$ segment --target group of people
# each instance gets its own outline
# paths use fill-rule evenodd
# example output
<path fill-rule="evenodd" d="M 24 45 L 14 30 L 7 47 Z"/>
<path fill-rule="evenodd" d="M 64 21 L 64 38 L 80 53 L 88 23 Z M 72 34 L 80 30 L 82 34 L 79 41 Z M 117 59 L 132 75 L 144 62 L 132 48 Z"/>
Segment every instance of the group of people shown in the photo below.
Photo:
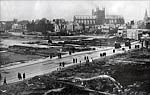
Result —
<path fill-rule="evenodd" d="M 84 59 L 86 62 L 86 63 L 90 62 L 89 57 L 87 56 L 85 56 Z M 91 60 L 93 60 L 92 57 Z"/>
<path fill-rule="evenodd" d="M 62 54 L 60 53 L 58 53 L 58 58 L 61 59 L 62 58 Z"/>
<path fill-rule="evenodd" d="M 65 62 L 60 62 L 59 65 L 61 67 L 65 67 Z"/>
<path fill-rule="evenodd" d="M 6 77 L 4 77 L 4 84 L 7 84 L 6 79 Z"/>
<path fill-rule="evenodd" d="M 100 57 L 106 57 L 106 52 L 102 52 L 104 53 L 100 53 Z"/>
<path fill-rule="evenodd" d="M 26 77 L 26 76 L 24 72 L 22 77 L 21 73 L 18 72 L 18 79 L 21 80 L 23 79 L 21 78 L 25 79 Z"/>
<path fill-rule="evenodd" d="M 26 78 L 26 77 L 24 72 L 22 77 L 21 73 L 18 73 L 18 79 L 21 80 Z M 7 84 L 7 81 L 5 76 L 4 79 L 3 84 Z"/>
<path fill-rule="evenodd" d="M 85 55 L 84 60 L 89 60 L 89 58 L 90 57 L 86 56 Z"/>
<path fill-rule="evenodd" d="M 77 63 L 78 59 L 77 61 L 77 58 L 73 58 L 73 63 Z"/>
<path fill-rule="evenodd" d="M 56 69 L 59 70 L 60 70 L 65 67 L 65 62 L 60 62 L 59 64 L 59 68 Z"/>
<path fill-rule="evenodd" d="M 135 45 L 135 48 L 140 48 L 140 45 Z"/>

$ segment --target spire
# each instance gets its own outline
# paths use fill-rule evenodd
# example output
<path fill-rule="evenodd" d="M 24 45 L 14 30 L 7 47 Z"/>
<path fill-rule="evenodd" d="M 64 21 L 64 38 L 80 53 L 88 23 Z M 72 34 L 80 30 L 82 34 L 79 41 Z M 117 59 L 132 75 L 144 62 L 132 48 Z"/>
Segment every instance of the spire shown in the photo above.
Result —
<path fill-rule="evenodd" d="M 146 9 L 145 14 L 144 20 L 147 20 L 148 16 L 147 11 Z"/>

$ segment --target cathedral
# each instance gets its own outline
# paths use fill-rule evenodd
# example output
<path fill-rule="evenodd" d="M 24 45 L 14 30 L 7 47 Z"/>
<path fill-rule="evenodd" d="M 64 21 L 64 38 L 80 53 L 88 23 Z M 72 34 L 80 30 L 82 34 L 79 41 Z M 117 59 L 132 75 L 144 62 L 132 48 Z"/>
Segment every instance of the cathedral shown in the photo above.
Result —
<path fill-rule="evenodd" d="M 105 8 L 99 9 L 97 6 L 96 10 L 92 10 L 92 15 L 78 15 L 74 16 L 74 22 L 76 22 L 80 24 L 83 23 L 87 26 L 104 25 L 102 24 L 124 24 L 125 22 L 123 17 L 119 15 L 106 15 L 105 12 Z"/>

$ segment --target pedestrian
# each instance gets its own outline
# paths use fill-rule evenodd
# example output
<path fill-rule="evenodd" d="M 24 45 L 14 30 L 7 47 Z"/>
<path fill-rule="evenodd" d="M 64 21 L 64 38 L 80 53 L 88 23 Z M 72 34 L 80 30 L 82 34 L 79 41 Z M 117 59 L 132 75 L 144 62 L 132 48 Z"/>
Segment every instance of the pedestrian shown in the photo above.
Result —
<path fill-rule="evenodd" d="M 80 67 L 81 65 L 81 59 L 80 61 Z"/>
<path fill-rule="evenodd" d="M 62 62 L 63 67 L 66 65 L 64 64 L 66 63 Z"/>
<path fill-rule="evenodd" d="M 104 52 L 103 54 L 104 58 L 106 56 L 106 52 Z"/>
<path fill-rule="evenodd" d="M 100 57 L 104 56 L 102 55 L 104 54 L 100 53 Z"/>
<path fill-rule="evenodd" d="M 0 81 L 2 78 L 2 76 L 0 72 Z"/>
<path fill-rule="evenodd" d="M 4 77 L 4 84 L 7 84 L 6 79 L 6 77 Z"/>
<path fill-rule="evenodd" d="M 71 55 L 71 51 L 69 51 L 69 55 Z"/>
<path fill-rule="evenodd" d="M 115 49 L 113 49 L 113 53 L 115 53 Z"/>
<path fill-rule="evenodd" d="M 52 59 L 52 57 L 54 56 L 50 55 L 50 59 Z"/>
<path fill-rule="evenodd" d="M 103 53 L 103 56 L 105 56 L 105 53 Z"/>
<path fill-rule="evenodd" d="M 62 57 L 60 52 L 60 54 L 60 60 Z"/>
<path fill-rule="evenodd" d="M 77 57 L 76 59 L 76 64 L 77 62 Z"/>
<path fill-rule="evenodd" d="M 20 81 L 20 73 L 18 71 L 18 78 Z"/>
<path fill-rule="evenodd" d="M 130 44 L 129 49 L 131 49 L 131 45 Z"/>
<path fill-rule="evenodd" d="M 86 59 L 89 60 L 88 55 Z"/>
<path fill-rule="evenodd" d="M 84 60 L 86 60 L 86 56 L 85 55 Z"/>
<path fill-rule="evenodd" d="M 60 68 L 62 64 L 62 63 L 60 61 L 59 66 Z"/>
<path fill-rule="evenodd" d="M 23 79 L 25 79 L 25 73 L 23 73 Z"/>
<path fill-rule="evenodd" d="M 73 63 L 75 63 L 75 59 L 73 57 Z"/>
<path fill-rule="evenodd" d="M 22 80 L 22 76 L 20 72 L 19 74 L 20 78 L 20 80 Z"/>

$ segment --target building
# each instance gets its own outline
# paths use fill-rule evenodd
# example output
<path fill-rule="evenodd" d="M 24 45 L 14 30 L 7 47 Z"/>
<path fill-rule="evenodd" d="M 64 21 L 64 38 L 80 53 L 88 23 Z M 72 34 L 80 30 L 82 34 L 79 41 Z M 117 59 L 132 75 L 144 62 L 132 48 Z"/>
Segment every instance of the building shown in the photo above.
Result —
<path fill-rule="evenodd" d="M 61 32 L 61 31 L 66 29 L 67 28 L 66 21 L 63 19 L 53 19 L 54 29 L 55 32 Z"/>
<path fill-rule="evenodd" d="M 4 22 L 0 22 L 0 33 L 4 33 L 5 31 L 4 27 L 5 23 Z"/>
<path fill-rule="evenodd" d="M 91 27 L 96 25 L 111 24 L 124 24 L 125 22 L 123 17 L 119 15 L 106 15 L 105 12 L 105 8 L 99 9 L 100 8 L 96 8 L 96 10 L 92 10 L 92 15 L 78 15 L 74 16 L 74 22 L 86 24 L 84 25 L 87 26 Z"/>
<path fill-rule="evenodd" d="M 105 20 L 105 24 L 124 24 L 125 22 L 123 17 L 119 15 L 106 15 Z"/>
<path fill-rule="evenodd" d="M 127 38 L 136 40 L 140 40 L 142 36 L 143 32 L 143 30 L 141 29 L 127 29 L 127 34 L 126 32 Z"/>
<path fill-rule="evenodd" d="M 150 17 L 148 17 L 148 15 L 147 10 L 146 10 L 144 18 L 144 23 L 146 27 L 146 29 L 150 29 Z"/>
<path fill-rule="evenodd" d="M 127 38 L 132 39 L 138 40 L 138 33 L 137 29 L 127 29 Z"/>
<path fill-rule="evenodd" d="M 97 7 L 95 11 L 93 9 L 92 12 L 92 16 L 96 16 L 96 25 L 101 25 L 105 23 L 105 8 L 101 9 L 101 10 Z"/>
<path fill-rule="evenodd" d="M 89 26 L 90 27 L 95 26 L 96 22 L 96 17 L 95 16 L 85 15 L 78 15 L 74 16 L 74 22 L 81 24 L 80 25 L 84 23 L 85 26 Z"/>
<path fill-rule="evenodd" d="M 26 20 L 21 20 L 23 21 L 16 22 L 13 24 L 12 25 L 12 31 L 17 32 L 22 32 L 27 30 L 27 24 L 30 22 Z"/>

